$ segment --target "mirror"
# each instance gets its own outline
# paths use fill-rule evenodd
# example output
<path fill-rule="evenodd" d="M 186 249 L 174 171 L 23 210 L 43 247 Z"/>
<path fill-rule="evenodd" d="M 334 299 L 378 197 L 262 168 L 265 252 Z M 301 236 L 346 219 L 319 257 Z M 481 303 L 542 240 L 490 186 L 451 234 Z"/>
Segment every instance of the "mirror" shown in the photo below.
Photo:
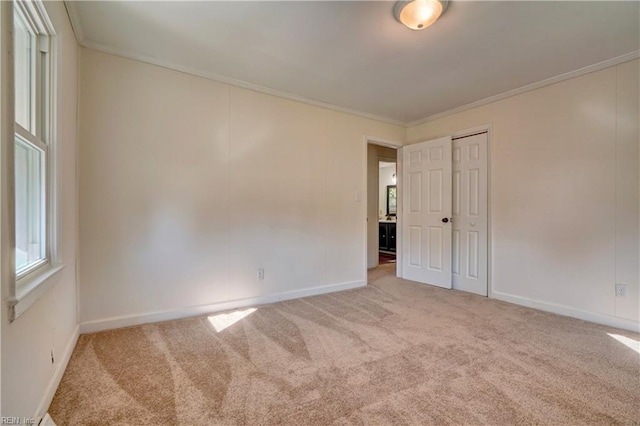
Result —
<path fill-rule="evenodd" d="M 397 213 L 397 194 L 396 185 L 388 185 L 387 188 L 387 216 L 395 216 Z"/>

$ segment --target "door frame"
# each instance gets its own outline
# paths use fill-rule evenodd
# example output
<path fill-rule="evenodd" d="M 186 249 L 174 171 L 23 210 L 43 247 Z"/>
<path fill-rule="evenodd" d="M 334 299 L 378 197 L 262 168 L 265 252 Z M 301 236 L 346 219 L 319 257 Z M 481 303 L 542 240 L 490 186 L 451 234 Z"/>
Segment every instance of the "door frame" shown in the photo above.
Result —
<path fill-rule="evenodd" d="M 452 141 L 461 138 L 471 136 L 475 134 L 487 132 L 487 297 L 493 299 L 493 245 L 492 241 L 493 237 L 492 226 L 492 171 L 491 162 L 493 132 L 491 123 L 474 127 L 458 131 L 452 133 Z"/>
<path fill-rule="evenodd" d="M 363 251 L 364 255 L 363 268 L 364 281 L 367 282 L 368 230 L 368 224 L 367 220 L 368 216 L 368 193 L 367 189 L 368 179 L 368 156 L 367 149 L 369 144 L 392 148 L 396 150 L 396 176 L 397 198 L 398 211 L 396 217 L 396 277 L 402 277 L 402 252 L 401 245 L 402 241 L 401 237 L 402 225 L 401 217 L 402 213 L 402 158 L 398 155 L 398 151 L 405 145 L 398 141 L 368 135 L 364 135 L 362 146 L 362 163 L 363 167 L 361 199 L 361 215 L 364 231 L 364 244 Z"/>
<path fill-rule="evenodd" d="M 482 132 L 487 132 L 487 250 L 487 297 L 494 299 L 493 229 L 492 206 L 492 150 L 493 130 L 491 122 L 473 127 L 451 132 L 452 140 Z M 367 282 L 367 242 L 368 238 L 367 223 L 367 150 L 368 144 L 379 145 L 400 150 L 405 144 L 398 141 L 373 136 L 364 135 L 362 146 L 362 165 L 363 169 L 362 180 L 362 188 L 360 192 L 362 201 L 361 214 L 364 238 L 363 255 L 363 269 L 364 281 Z M 397 183 L 398 209 L 396 229 L 397 240 L 396 259 L 396 276 L 402 278 L 402 205 L 403 201 L 402 194 L 402 156 L 397 156 L 396 171 Z"/>
<path fill-rule="evenodd" d="M 452 136 L 446 135 L 403 146 L 402 159 L 410 161 L 412 152 L 420 153 L 418 162 L 419 166 L 416 171 L 420 171 L 420 179 L 423 184 L 420 199 L 420 209 L 417 216 L 421 218 L 420 245 L 420 261 L 419 270 L 411 269 L 409 260 L 402 278 L 423 284 L 448 289 L 452 289 L 452 229 L 450 224 L 443 224 L 443 216 L 450 217 L 452 213 L 452 194 L 453 160 L 452 155 L 453 141 Z M 436 147 L 441 149 L 442 158 L 433 162 L 439 162 L 442 168 L 438 166 L 434 170 L 449 171 L 448 176 L 443 175 L 441 190 L 441 195 L 447 198 L 439 215 L 431 212 L 429 206 L 430 196 L 423 191 L 430 191 L 430 171 L 434 164 L 430 160 L 430 150 Z M 439 272 L 434 272 L 430 265 L 431 258 L 430 235 L 429 228 L 436 224 L 444 232 L 439 251 L 443 263 Z M 409 231 L 409 228 L 417 218 L 411 216 L 410 212 L 406 212 L 408 216 L 402 218 L 408 220 L 404 227 L 404 231 Z M 412 189 L 407 181 L 407 204 L 411 204 L 409 197 L 409 193 Z M 408 249 L 406 256 L 411 256 L 410 240 L 407 245 L 402 247 Z M 405 176 L 403 171 L 403 178 L 410 176 L 411 164 L 406 164 L 408 174 Z M 450 234 L 445 238 L 447 228 Z M 409 237 L 409 232 L 402 237 Z M 409 273 L 417 271 L 417 275 Z M 428 223 L 423 222 L 428 217 Z M 408 275 L 415 275 L 409 279 Z M 424 247 L 425 242 L 428 247 Z"/>

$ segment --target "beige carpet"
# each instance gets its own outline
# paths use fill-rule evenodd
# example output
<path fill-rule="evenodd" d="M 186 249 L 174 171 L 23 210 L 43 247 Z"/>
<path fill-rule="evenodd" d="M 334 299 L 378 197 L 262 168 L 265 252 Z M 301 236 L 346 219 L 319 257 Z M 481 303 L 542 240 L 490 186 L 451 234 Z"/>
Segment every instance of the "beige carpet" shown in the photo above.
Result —
<path fill-rule="evenodd" d="M 468 424 L 476 425 L 571 424 L 640 424 L 640 355 L 607 334 L 638 340 L 639 335 L 537 311 L 456 291 L 447 291 L 399 280 L 389 274 L 395 264 L 373 270 L 366 288 L 257 307 L 257 310 L 212 317 L 218 332 L 207 316 L 148 325 L 81 336 L 49 412 L 58 425 L 138 425 L 293 424 L 297 425 Z"/>

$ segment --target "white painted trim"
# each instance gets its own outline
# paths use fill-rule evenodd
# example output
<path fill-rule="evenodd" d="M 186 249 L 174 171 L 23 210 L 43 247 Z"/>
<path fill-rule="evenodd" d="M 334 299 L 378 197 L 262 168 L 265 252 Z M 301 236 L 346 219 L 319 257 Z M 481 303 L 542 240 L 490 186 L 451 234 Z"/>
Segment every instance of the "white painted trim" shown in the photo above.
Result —
<path fill-rule="evenodd" d="M 48 263 L 47 268 L 39 268 L 22 276 L 12 275 L 8 298 L 10 323 L 20 316 L 54 285 L 60 280 L 60 270 L 64 267 L 59 258 L 59 195 L 57 154 L 58 82 L 58 55 L 62 45 L 57 42 L 56 33 L 42 1 L 21 1 L 14 2 L 23 12 L 26 18 L 31 20 L 37 33 L 46 37 L 50 42 L 46 57 L 47 65 L 42 73 L 46 73 L 48 97 L 44 110 L 37 113 L 45 115 L 37 121 L 47 120 L 42 127 L 47 127 L 43 134 L 34 136 L 20 125 L 14 122 L 14 133 L 34 146 L 44 153 L 46 178 L 45 183 L 46 259 Z M 15 184 L 13 174 L 13 141 L 9 158 L 10 167 L 8 171 L 12 177 L 9 182 L 12 194 Z M 41 111 L 42 96 L 40 92 L 46 89 L 38 85 L 37 105 Z M 10 198 L 5 201 L 10 211 L 15 212 L 14 200 Z M 15 231 L 8 236 L 10 245 L 15 251 Z M 15 223 L 14 212 L 10 223 Z M 40 68 L 42 64 L 39 61 L 36 65 Z M 15 260 L 12 255 L 11 263 Z"/>
<path fill-rule="evenodd" d="M 488 291 L 487 295 L 489 298 L 493 298 L 494 279 L 493 246 L 493 240 L 492 203 L 492 151 L 493 129 L 491 124 L 484 126 L 487 132 L 487 212 L 488 227 L 487 232 L 487 242 L 488 246 L 487 251 L 488 256 L 487 261 L 487 269 Z"/>
<path fill-rule="evenodd" d="M 32 1 L 18 0 L 14 2 L 28 17 L 32 24 L 36 25 L 39 32 L 43 32 L 50 36 L 55 36 L 55 29 L 46 11 L 44 4 L 40 1 Z"/>
<path fill-rule="evenodd" d="M 248 89 L 282 98 L 296 101 L 332 110 L 351 114 L 365 118 L 409 128 L 467 110 L 540 88 L 589 73 L 597 71 L 635 59 L 640 58 L 640 50 L 635 51 L 575 70 L 536 82 L 505 92 L 414 121 L 407 122 L 338 106 L 323 102 L 306 98 L 293 94 L 234 79 L 216 74 L 168 63 L 145 55 L 131 54 L 86 39 L 83 32 L 75 2 L 67 0 L 65 4 L 77 42 L 83 47 L 183 72 L 234 86 Z"/>
<path fill-rule="evenodd" d="M 640 333 L 640 322 L 618 317 L 602 314 L 584 311 L 566 306 L 558 304 L 531 299 L 529 298 L 496 291 L 493 291 L 493 296 L 495 299 L 539 310 L 586 321 Z"/>
<path fill-rule="evenodd" d="M 49 263 L 44 266 L 37 269 L 16 281 L 16 296 L 8 298 L 10 321 L 11 323 L 20 316 L 40 298 L 52 287 L 59 282 L 62 276 L 61 272 L 65 265 L 63 264 L 53 264 Z"/>
<path fill-rule="evenodd" d="M 403 229 L 403 187 L 404 183 L 402 178 L 403 174 L 403 157 L 402 148 L 398 148 L 396 152 L 396 194 L 397 198 L 396 229 L 396 277 L 402 278 L 403 268 L 403 249 L 402 251 L 403 243 L 402 231 Z"/>
<path fill-rule="evenodd" d="M 316 100 L 279 90 L 270 88 L 205 71 L 179 65 L 160 60 L 146 55 L 128 53 L 118 49 L 114 49 L 105 45 L 86 39 L 82 29 L 79 13 L 74 0 L 65 0 L 64 2 L 70 22 L 78 44 L 83 47 L 106 53 L 150 64 L 219 82 L 233 86 L 252 90 L 261 93 L 318 107 L 339 112 L 350 114 L 364 118 L 391 124 L 407 128 L 407 123 L 402 121 L 328 103 Z"/>
<path fill-rule="evenodd" d="M 361 212 L 363 220 L 364 238 L 363 257 L 364 255 L 363 264 L 363 268 L 362 275 L 365 282 L 368 282 L 368 138 L 366 135 L 363 139 L 362 152 L 362 181 L 360 203 L 361 201 Z"/>
<path fill-rule="evenodd" d="M 189 67 L 178 65 L 145 55 L 128 53 L 120 50 L 111 48 L 95 42 L 87 40 L 84 40 L 80 43 L 82 47 L 133 60 L 200 77 L 236 87 L 242 88 L 288 100 L 294 101 L 313 106 L 326 109 L 353 115 L 368 119 L 404 127 L 406 127 L 406 123 L 401 121 L 349 108 L 342 107 L 321 101 L 308 98 L 276 89 L 266 87 L 252 83 Z"/>
<path fill-rule="evenodd" d="M 76 41 L 79 45 L 83 45 L 83 42 L 85 38 L 80 22 L 79 14 L 76 7 L 75 1 L 64 1 L 63 3 L 65 7 Z"/>
<path fill-rule="evenodd" d="M 35 136 L 30 132 L 25 129 L 19 124 L 16 122 L 14 126 L 16 135 L 23 139 L 25 143 L 28 143 L 32 145 L 44 154 L 46 155 L 48 152 L 48 147 L 46 143 L 45 143 L 39 138 Z"/>
<path fill-rule="evenodd" d="M 75 235 L 75 255 L 73 259 L 74 263 L 74 275 L 76 295 L 76 318 L 78 322 L 81 316 L 80 301 L 81 288 L 80 284 L 79 263 L 79 250 L 77 249 L 80 245 L 80 219 L 80 181 L 79 177 L 80 165 L 79 141 L 80 133 L 80 109 L 81 87 L 81 55 L 81 50 L 78 46 L 75 52 L 77 52 L 75 64 L 76 72 L 76 83 L 75 122 L 75 136 L 74 141 L 76 145 L 74 162 L 75 168 L 74 180 L 75 200 L 75 221 L 74 225 Z"/>
<path fill-rule="evenodd" d="M 640 49 L 632 52 L 591 65 L 533 83 L 499 94 L 492 96 L 464 105 L 411 122 L 405 123 L 405 127 L 413 127 L 471 109 L 495 102 L 514 96 L 577 77 L 639 58 L 640 58 Z"/>
<path fill-rule="evenodd" d="M 57 426 L 49 414 L 47 413 L 42 419 L 39 425 L 40 426 Z"/>
<path fill-rule="evenodd" d="M 364 226 L 364 269 L 363 274 L 365 282 L 367 281 L 368 269 L 368 146 L 369 144 L 382 146 L 399 150 L 403 147 L 403 143 L 394 140 L 367 135 L 364 135 L 363 140 L 363 186 L 361 201 L 363 205 L 362 210 Z M 399 240 L 396 237 L 396 271 L 398 271 L 398 256 L 401 256 L 401 251 L 398 247 Z M 396 184 L 397 188 L 397 196 L 400 197 L 401 183 L 397 167 L 396 172 L 397 180 Z M 401 222 L 396 214 L 396 236 L 401 230 Z M 401 214 L 401 209 L 397 212 Z"/>
<path fill-rule="evenodd" d="M 484 132 L 490 133 L 492 129 L 492 124 L 485 124 L 477 126 L 471 128 L 462 130 L 456 132 L 451 135 L 452 139 L 460 138 Z"/>
<path fill-rule="evenodd" d="M 400 142 L 391 139 L 381 138 L 373 136 L 366 135 L 364 136 L 366 144 L 373 144 L 391 148 L 397 149 L 401 148 L 404 144 Z"/>
<path fill-rule="evenodd" d="M 49 123 L 47 145 L 48 143 L 47 163 L 47 254 L 52 264 L 61 264 L 60 253 L 60 189 L 58 144 L 59 140 L 58 127 L 59 110 L 62 106 L 58 104 L 59 99 L 58 95 L 60 85 L 58 68 L 59 64 L 58 59 L 63 57 L 62 50 L 63 44 L 53 32 L 50 38 L 50 50 L 48 56 L 49 65 L 48 86 L 49 96 L 47 108 Z"/>
<path fill-rule="evenodd" d="M 80 327 L 77 324 L 72 335 L 64 350 L 62 357 L 58 363 L 50 381 L 40 402 L 32 418 L 36 419 L 40 419 L 44 417 L 55 395 L 55 393 L 62 379 L 64 373 L 70 360 L 78 340 Z"/>
<path fill-rule="evenodd" d="M 13 155 L 14 125 L 14 108 L 13 62 L 11 58 L 12 44 L 12 37 L 0 36 L 0 295 L 9 294 L 8 288 L 15 278 L 15 258 L 13 244 L 9 242 L 12 238 L 9 234 L 14 233 L 13 216 L 6 208 L 9 196 L 12 192 L 7 190 L 13 186 L 13 156 L 9 162 L 9 154 Z M 13 3 L 0 1 L 0 34 L 7 34 L 13 26 Z M 2 386 L 0 386 L 0 413 L 4 413 L 2 402 Z M 2 368 L 0 367 L 0 383 L 4 383 L 3 379 Z M 0 327 L 0 344 L 2 341 L 2 327 Z M 0 366 L 2 366 L 2 357 L 0 349 Z M 11 166 L 11 173 L 6 169 Z M 0 311 L 4 310 L 0 306 Z"/>
<path fill-rule="evenodd" d="M 168 63 L 145 55 L 131 54 L 86 39 L 83 33 L 79 15 L 74 1 L 66 0 L 64 3 L 78 44 L 83 47 L 147 63 L 198 76 L 234 86 L 248 89 L 286 99 L 292 100 L 327 109 L 351 114 L 365 118 L 409 128 L 477 107 L 573 78 L 636 59 L 640 57 L 640 50 L 635 51 L 575 70 L 539 81 L 502 93 L 413 121 L 407 122 L 338 106 L 289 93 L 230 78 L 216 74 Z"/>
<path fill-rule="evenodd" d="M 365 286 L 367 281 L 355 281 L 296 290 L 255 297 L 233 300 L 211 304 L 187 307 L 175 310 L 159 311 L 114 317 L 80 323 L 80 334 L 83 334 L 143 324 L 185 318 L 238 308 L 275 303 L 282 301 L 352 289 Z"/>

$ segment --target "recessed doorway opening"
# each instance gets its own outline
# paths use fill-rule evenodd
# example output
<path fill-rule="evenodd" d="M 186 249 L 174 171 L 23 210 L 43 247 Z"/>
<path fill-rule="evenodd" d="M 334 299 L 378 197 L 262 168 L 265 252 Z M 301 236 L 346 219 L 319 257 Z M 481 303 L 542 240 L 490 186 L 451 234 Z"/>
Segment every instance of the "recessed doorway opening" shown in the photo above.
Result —
<path fill-rule="evenodd" d="M 366 138 L 366 149 L 367 168 L 366 177 L 367 190 L 366 215 L 367 226 L 366 239 L 366 269 L 383 268 L 387 270 L 393 270 L 393 275 L 398 275 L 397 268 L 399 257 L 398 249 L 399 245 L 399 227 L 400 201 L 399 197 L 400 171 L 398 160 L 399 149 L 402 144 L 388 141 L 383 142 Z"/>
<path fill-rule="evenodd" d="M 397 166 L 395 161 L 389 161 L 389 159 L 378 160 L 379 167 L 378 216 L 378 256 L 380 265 L 385 264 L 396 263 L 396 247 L 397 199 Z"/>

